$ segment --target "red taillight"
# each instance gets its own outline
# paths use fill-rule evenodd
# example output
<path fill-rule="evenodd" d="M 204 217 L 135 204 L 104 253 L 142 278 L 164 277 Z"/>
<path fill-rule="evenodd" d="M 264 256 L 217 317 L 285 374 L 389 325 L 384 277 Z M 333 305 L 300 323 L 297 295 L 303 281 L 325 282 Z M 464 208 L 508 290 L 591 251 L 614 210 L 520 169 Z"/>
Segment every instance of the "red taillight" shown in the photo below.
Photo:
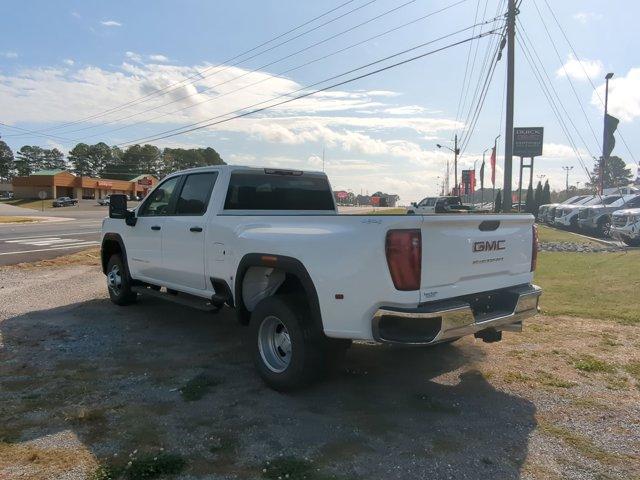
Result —
<path fill-rule="evenodd" d="M 532 243 L 531 266 L 531 272 L 535 271 L 537 264 L 537 260 L 539 244 L 537 226 L 533 224 L 532 229 Z"/>
<path fill-rule="evenodd" d="M 420 289 L 421 268 L 421 254 L 422 250 L 421 231 L 418 229 L 403 229 L 401 230 L 391 230 L 387 232 L 385 249 L 388 266 L 396 290 L 409 291 Z"/>

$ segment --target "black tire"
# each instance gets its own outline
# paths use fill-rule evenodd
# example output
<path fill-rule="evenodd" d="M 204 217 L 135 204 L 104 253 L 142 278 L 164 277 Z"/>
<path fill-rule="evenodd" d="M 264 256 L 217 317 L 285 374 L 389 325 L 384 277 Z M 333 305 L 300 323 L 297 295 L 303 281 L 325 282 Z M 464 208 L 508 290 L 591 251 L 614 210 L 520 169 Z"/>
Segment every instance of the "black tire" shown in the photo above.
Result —
<path fill-rule="evenodd" d="M 110 298 L 113 303 L 121 306 L 128 305 L 136 301 L 137 297 L 137 293 L 131 291 L 131 279 L 120 255 L 114 254 L 109 259 L 106 272 L 107 276 L 107 284 Z"/>
<path fill-rule="evenodd" d="M 251 315 L 249 330 L 249 338 L 254 364 L 259 374 L 268 386 L 278 391 L 289 391 L 306 386 L 323 376 L 326 364 L 326 338 L 311 323 L 305 302 L 296 296 L 278 295 L 261 300 Z M 287 345 L 283 337 L 290 341 Z M 284 346 L 278 342 L 285 342 Z"/>
<path fill-rule="evenodd" d="M 604 238 L 606 238 L 610 237 L 611 229 L 611 219 L 608 217 L 604 217 L 598 221 L 597 227 L 597 231 L 598 235 Z"/>

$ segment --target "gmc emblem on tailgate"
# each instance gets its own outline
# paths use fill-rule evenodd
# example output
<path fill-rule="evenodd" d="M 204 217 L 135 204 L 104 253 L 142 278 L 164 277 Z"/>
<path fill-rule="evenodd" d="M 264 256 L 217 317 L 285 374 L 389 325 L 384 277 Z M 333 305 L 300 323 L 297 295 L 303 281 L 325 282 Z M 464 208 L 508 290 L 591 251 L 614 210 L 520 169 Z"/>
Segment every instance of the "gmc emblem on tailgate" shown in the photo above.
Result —
<path fill-rule="evenodd" d="M 478 241 L 473 243 L 472 248 L 472 252 L 477 252 L 494 251 L 505 250 L 505 246 L 506 240 L 494 240 L 492 241 Z"/>

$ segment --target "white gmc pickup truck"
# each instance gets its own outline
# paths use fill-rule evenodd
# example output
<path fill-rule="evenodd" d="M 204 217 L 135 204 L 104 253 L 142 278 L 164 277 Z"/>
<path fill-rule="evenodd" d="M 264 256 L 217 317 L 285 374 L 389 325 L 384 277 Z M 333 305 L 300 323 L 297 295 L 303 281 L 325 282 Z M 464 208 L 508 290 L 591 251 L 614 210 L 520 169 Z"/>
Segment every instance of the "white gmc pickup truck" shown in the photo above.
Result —
<path fill-rule="evenodd" d="M 167 176 L 135 210 L 127 210 L 125 195 L 111 195 L 109 214 L 102 226 L 102 266 L 111 300 L 120 306 L 133 302 L 139 294 L 156 296 L 204 309 L 234 308 L 240 323 L 249 326 L 251 353 L 258 371 L 268 385 L 279 390 L 295 389 L 319 377 L 329 357 L 347 349 L 353 339 L 393 344 L 427 345 L 451 341 L 472 333 L 485 341 L 499 341 L 503 330 L 520 330 L 523 319 L 535 315 L 541 290 L 532 283 L 537 253 L 537 236 L 531 214 L 338 215 L 329 181 L 323 173 L 230 166 L 217 166 L 187 170 Z"/>

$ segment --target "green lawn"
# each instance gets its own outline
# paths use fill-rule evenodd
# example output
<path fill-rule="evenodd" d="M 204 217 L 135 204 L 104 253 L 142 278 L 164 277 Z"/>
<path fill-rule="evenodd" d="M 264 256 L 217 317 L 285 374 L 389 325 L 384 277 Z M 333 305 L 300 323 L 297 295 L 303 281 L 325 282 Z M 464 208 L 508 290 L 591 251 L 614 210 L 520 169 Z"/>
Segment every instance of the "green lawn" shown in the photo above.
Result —
<path fill-rule="evenodd" d="M 378 215 L 402 215 L 406 214 L 406 208 L 389 208 L 385 209 L 381 209 L 368 212 L 365 214 Z"/>
<path fill-rule="evenodd" d="M 41 210 L 43 202 L 42 200 L 24 199 L 12 199 L 8 200 L 1 200 L 0 203 L 5 204 L 11 205 L 24 208 L 29 208 L 37 210 Z M 52 204 L 52 200 L 44 200 L 44 208 L 46 209 L 53 208 Z"/>
<path fill-rule="evenodd" d="M 540 242 L 568 242 L 586 244 L 602 245 L 599 243 L 569 232 L 553 228 L 543 225 L 538 225 L 538 233 Z"/>
<path fill-rule="evenodd" d="M 540 252 L 534 281 L 545 290 L 541 299 L 542 312 L 549 315 L 566 315 L 619 321 L 623 323 L 640 325 L 640 276 L 638 275 L 640 263 L 640 250 L 616 253 L 590 253 Z"/>

